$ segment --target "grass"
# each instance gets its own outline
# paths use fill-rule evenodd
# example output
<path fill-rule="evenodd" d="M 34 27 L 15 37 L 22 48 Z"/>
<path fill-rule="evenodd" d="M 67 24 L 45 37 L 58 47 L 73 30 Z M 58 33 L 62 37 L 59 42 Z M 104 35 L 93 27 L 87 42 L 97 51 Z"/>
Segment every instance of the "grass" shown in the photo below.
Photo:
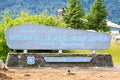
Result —
<path fill-rule="evenodd" d="M 114 64 L 120 64 L 120 42 L 113 42 L 115 41 L 111 42 L 111 45 L 109 49 L 105 50 L 101 51 L 103 50 L 98 50 L 98 53 L 108 53 L 112 55 L 112 57 Z"/>
<path fill-rule="evenodd" d="M 120 64 L 120 42 L 113 42 L 112 45 L 109 50 L 109 53 L 111 53 L 113 57 L 113 62 L 117 64 Z"/>
<path fill-rule="evenodd" d="M 120 64 L 120 42 L 118 42 L 112 41 L 110 46 L 111 47 L 106 50 L 97 50 L 96 53 L 97 53 L 100 54 L 98 53 L 106 54 L 107 53 L 112 55 L 113 63 L 116 64 Z M 72 53 L 83 53 L 81 54 L 85 53 L 89 53 L 89 54 L 93 52 L 90 50 L 67 50 L 69 51 L 65 51 L 63 52 Z"/>

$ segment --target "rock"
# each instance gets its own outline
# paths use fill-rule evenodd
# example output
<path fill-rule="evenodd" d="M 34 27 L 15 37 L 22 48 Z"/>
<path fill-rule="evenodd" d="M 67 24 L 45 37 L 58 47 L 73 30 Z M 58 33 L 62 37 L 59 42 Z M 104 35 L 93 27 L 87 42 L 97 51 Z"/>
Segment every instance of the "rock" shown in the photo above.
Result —
<path fill-rule="evenodd" d="M 8 66 L 12 67 L 19 64 L 18 61 L 18 59 L 16 57 L 12 56 L 11 56 L 8 58 L 7 65 Z"/>
<path fill-rule="evenodd" d="M 3 69 L 5 66 L 4 62 L 2 62 L 4 61 L 0 59 L 0 69 Z"/>
<path fill-rule="evenodd" d="M 30 76 L 30 74 L 26 74 L 23 76 Z"/>

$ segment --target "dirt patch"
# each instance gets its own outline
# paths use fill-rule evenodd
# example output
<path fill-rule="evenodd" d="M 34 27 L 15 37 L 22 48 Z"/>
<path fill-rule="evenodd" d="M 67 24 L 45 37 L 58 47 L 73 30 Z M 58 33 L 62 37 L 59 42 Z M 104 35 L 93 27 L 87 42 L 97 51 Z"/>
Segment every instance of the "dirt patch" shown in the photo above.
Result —
<path fill-rule="evenodd" d="M 0 80 L 119 80 L 120 78 L 120 69 L 99 69 L 93 68 L 95 69 L 90 69 L 74 68 L 48 68 L 32 69 L 24 69 L 20 68 L 22 69 L 9 69 L 9 71 L 3 72 L 5 71 L 0 71 Z"/>
<path fill-rule="evenodd" d="M 2 73 L 0 73 L 0 80 L 12 80 L 12 78 L 7 76 L 6 74 Z"/>
<path fill-rule="evenodd" d="M 6 75 L 9 71 L 5 68 L 1 69 L 0 70 L 0 80 L 12 80 L 12 78 Z"/>

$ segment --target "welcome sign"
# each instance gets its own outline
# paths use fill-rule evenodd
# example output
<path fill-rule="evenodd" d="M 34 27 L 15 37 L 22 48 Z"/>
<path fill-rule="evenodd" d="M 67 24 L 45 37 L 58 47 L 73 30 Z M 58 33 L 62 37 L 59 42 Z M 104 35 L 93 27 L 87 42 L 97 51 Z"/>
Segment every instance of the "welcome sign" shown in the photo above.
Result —
<path fill-rule="evenodd" d="M 8 47 L 12 49 L 21 50 L 26 50 L 24 49 L 31 50 L 38 50 L 42 49 L 47 50 L 51 50 L 51 49 L 56 50 L 63 49 L 61 50 L 78 49 L 89 49 L 87 50 L 95 49 L 93 50 L 105 49 L 109 48 L 111 40 L 111 35 L 104 33 L 93 32 L 81 30 L 71 29 L 64 28 L 60 28 L 48 26 L 39 25 L 29 24 L 25 24 L 23 25 L 17 26 L 9 28 L 5 31 L 5 35 Z"/>

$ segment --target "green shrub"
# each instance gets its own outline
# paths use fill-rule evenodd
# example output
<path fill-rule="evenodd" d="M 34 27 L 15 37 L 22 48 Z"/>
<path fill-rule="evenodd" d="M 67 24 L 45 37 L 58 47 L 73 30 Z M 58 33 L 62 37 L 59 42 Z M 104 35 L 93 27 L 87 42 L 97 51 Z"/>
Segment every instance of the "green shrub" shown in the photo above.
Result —
<path fill-rule="evenodd" d="M 4 33 L 7 27 L 8 28 L 13 26 L 17 26 L 18 25 L 30 23 L 35 24 L 46 25 L 60 27 L 66 27 L 66 25 L 63 21 L 62 23 L 62 20 L 58 20 L 55 16 L 48 16 L 44 14 L 35 15 L 29 16 L 29 14 L 24 12 L 23 13 L 22 11 L 21 16 L 17 17 L 18 18 L 13 19 L 8 15 L 4 16 L 4 18 L 2 22 L 0 22 L 0 57 L 3 59 L 5 59 L 7 55 L 8 52 L 15 52 L 15 50 L 13 50 L 9 49 L 7 45 L 6 44 L 5 36 Z"/>

